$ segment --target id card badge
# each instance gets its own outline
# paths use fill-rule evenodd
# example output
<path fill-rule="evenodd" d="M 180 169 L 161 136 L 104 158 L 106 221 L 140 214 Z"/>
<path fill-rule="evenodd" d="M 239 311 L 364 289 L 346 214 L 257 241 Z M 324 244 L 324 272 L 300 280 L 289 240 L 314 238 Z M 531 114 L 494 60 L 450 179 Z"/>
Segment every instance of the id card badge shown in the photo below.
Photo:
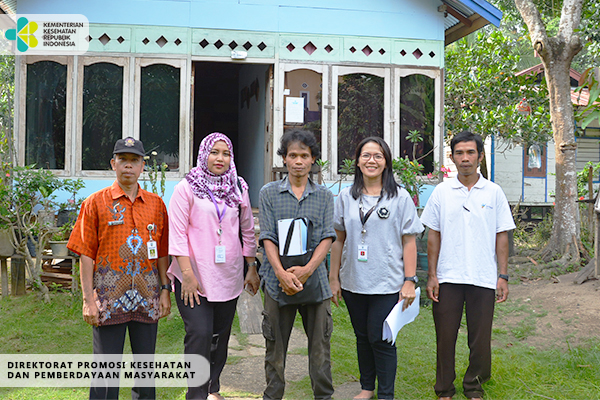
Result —
<path fill-rule="evenodd" d="M 369 261 L 368 260 L 368 245 L 358 245 L 358 261 L 365 262 Z"/>
<path fill-rule="evenodd" d="M 149 259 L 157 259 L 158 257 L 157 249 L 157 245 L 156 241 L 152 240 L 151 240 L 147 242 L 148 258 Z"/>
<path fill-rule="evenodd" d="M 216 247 L 215 245 L 215 263 L 225 263 L 226 261 L 226 247 L 221 245 L 217 245 Z"/>

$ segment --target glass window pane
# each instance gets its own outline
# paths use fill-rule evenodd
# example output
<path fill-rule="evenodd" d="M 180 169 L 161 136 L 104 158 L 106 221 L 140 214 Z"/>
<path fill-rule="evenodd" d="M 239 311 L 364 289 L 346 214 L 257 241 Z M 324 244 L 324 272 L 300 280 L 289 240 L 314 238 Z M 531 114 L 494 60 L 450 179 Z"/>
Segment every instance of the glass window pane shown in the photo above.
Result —
<path fill-rule="evenodd" d="M 370 136 L 383 137 L 384 103 L 384 78 L 368 74 L 351 74 L 340 77 L 338 83 L 338 167 L 342 165 L 344 159 L 353 159 L 356 147 L 361 140 Z"/>
<path fill-rule="evenodd" d="M 410 160 L 418 159 L 421 164 L 424 165 L 424 173 L 433 172 L 434 121 L 435 111 L 435 95 L 434 80 L 428 77 L 421 75 L 411 75 L 401 79 L 400 96 L 400 117 L 401 121 L 400 130 L 400 157 L 408 156 Z M 418 131 L 424 140 L 413 145 L 406 137 L 414 130 Z"/>
<path fill-rule="evenodd" d="M 180 97 L 180 69 L 165 64 L 157 64 L 141 68 L 141 94 L 140 117 L 140 138 L 143 142 L 146 151 L 149 155 L 153 151 L 157 152 L 157 156 L 151 158 L 150 162 L 156 161 L 158 165 L 166 163 L 169 171 L 175 171 L 179 169 L 179 129 Z"/>
<path fill-rule="evenodd" d="M 109 63 L 97 63 L 84 67 L 83 100 L 82 163 L 82 170 L 105 170 L 110 169 L 110 161 L 115 142 L 122 137 L 123 78 L 123 67 Z"/>
<path fill-rule="evenodd" d="M 321 129 L 322 85 L 322 74 L 308 69 L 300 69 L 286 72 L 285 77 L 285 89 L 289 89 L 289 95 L 284 95 L 284 106 L 286 103 L 285 99 L 289 96 L 299 98 L 303 98 L 303 123 L 290 124 L 287 120 L 284 126 L 284 130 L 297 126 L 313 132 L 317 140 L 317 143 L 321 144 Z M 321 158 L 325 158 L 322 153 Z"/>
<path fill-rule="evenodd" d="M 27 65 L 26 125 L 25 161 L 26 165 L 35 164 L 38 168 L 57 169 L 65 169 L 65 138 L 66 98 L 67 66 L 50 61 L 43 61 Z"/>

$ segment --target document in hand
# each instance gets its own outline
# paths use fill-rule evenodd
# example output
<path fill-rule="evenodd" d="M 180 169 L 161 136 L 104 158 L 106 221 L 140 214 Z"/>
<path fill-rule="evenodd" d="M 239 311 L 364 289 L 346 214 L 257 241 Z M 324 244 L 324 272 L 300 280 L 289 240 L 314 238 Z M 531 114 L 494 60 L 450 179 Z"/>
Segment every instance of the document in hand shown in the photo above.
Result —
<path fill-rule="evenodd" d="M 403 300 L 396 304 L 383 323 L 383 330 L 382 339 L 394 344 L 398 333 L 403 326 L 413 321 L 419 313 L 420 303 L 420 288 L 416 288 L 416 297 L 414 301 L 406 310 L 402 311 L 403 304 L 405 300 Z"/>
<path fill-rule="evenodd" d="M 279 256 L 291 256 L 302 255 L 307 252 L 307 225 L 304 219 L 284 219 L 278 221 L 278 229 L 279 251 Z M 288 233 L 291 228 L 293 231 L 289 249 L 287 254 L 284 254 L 284 246 Z M 294 224 L 292 227 L 292 220 Z"/>

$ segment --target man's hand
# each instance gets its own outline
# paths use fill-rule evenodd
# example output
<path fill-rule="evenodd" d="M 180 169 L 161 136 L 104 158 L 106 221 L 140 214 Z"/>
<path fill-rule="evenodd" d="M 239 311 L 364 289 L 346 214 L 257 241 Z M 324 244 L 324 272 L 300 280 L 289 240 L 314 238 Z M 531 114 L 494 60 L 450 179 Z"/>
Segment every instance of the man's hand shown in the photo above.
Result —
<path fill-rule="evenodd" d="M 290 271 L 292 268 L 284 271 L 276 275 L 280 283 L 280 287 L 282 288 L 283 292 L 289 295 L 293 295 L 299 292 L 303 289 L 303 285 L 298 278 L 294 273 Z"/>
<path fill-rule="evenodd" d="M 85 322 L 93 326 L 98 326 L 99 322 L 99 311 L 95 300 L 87 301 L 84 298 L 82 309 L 83 318 Z"/>
<path fill-rule="evenodd" d="M 333 295 L 332 300 L 335 305 L 339 307 L 339 299 L 342 298 L 341 286 L 339 280 L 335 279 L 330 279 L 330 284 L 331 290 Z"/>
<path fill-rule="evenodd" d="M 161 289 L 160 291 L 159 308 L 159 312 L 160 318 L 166 317 L 170 314 L 171 306 L 171 302 L 170 291 Z"/>
<path fill-rule="evenodd" d="M 427 285 L 426 289 L 428 298 L 435 302 L 439 302 L 439 282 L 437 276 L 429 276 L 428 278 Z"/>
<path fill-rule="evenodd" d="M 303 285 L 305 284 L 308 279 L 312 274 L 309 267 L 305 266 L 294 266 L 290 268 L 286 271 L 293 273 Z"/>
<path fill-rule="evenodd" d="M 256 267 L 249 267 L 248 271 L 244 280 L 244 288 L 245 288 L 249 285 L 250 288 L 252 292 L 252 295 L 255 295 L 259 289 L 260 285 L 260 278 L 256 270 Z"/>
<path fill-rule="evenodd" d="M 497 299 L 496 303 L 501 303 L 507 300 L 509 292 L 508 286 L 508 282 L 504 279 L 502 278 L 498 278 L 497 285 L 496 295 Z"/>

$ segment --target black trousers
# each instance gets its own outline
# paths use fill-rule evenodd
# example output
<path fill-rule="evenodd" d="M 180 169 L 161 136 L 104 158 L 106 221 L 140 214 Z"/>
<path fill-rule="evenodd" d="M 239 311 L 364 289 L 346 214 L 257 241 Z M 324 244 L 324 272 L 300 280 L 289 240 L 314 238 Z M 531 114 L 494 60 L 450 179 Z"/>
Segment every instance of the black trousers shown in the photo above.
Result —
<path fill-rule="evenodd" d="M 220 388 L 219 378 L 227 359 L 228 344 L 231 332 L 232 323 L 235 315 L 237 298 L 226 302 L 211 302 L 200 296 L 201 305 L 196 304 L 191 308 L 189 302 L 186 307 L 181 299 L 181 284 L 176 278 L 175 283 L 175 295 L 180 314 L 184 322 L 186 334 L 184 340 L 184 354 L 197 354 L 206 358 L 210 364 L 210 376 L 208 382 L 200 386 L 187 388 L 186 399 L 206 399 L 209 393 L 219 392 Z"/>
<path fill-rule="evenodd" d="M 470 351 L 469 364 L 463 380 L 464 395 L 468 398 L 475 398 L 483 396 L 482 384 L 491 378 L 491 342 L 492 324 L 495 301 L 495 290 L 471 285 L 445 283 L 440 285 L 439 294 L 439 303 L 433 302 L 433 316 L 435 325 L 437 341 L 437 365 L 435 391 L 439 397 L 452 397 L 455 393 L 454 381 L 456 377 L 455 368 L 455 353 L 457 337 L 462 318 L 463 306 L 465 307 L 468 335 L 468 344 Z"/>
<path fill-rule="evenodd" d="M 376 295 L 357 294 L 342 289 L 342 294 L 347 306 L 356 337 L 356 342 L 361 388 L 365 390 L 374 391 L 376 378 L 378 382 L 377 399 L 393 399 L 397 364 L 397 353 L 396 346 L 382 339 L 383 324 L 388 315 L 399 300 L 399 293 Z"/>
<path fill-rule="evenodd" d="M 156 342 L 158 323 L 151 324 L 132 321 L 126 323 L 106 326 L 93 327 L 93 350 L 94 354 L 122 354 L 123 352 L 126 331 L 129 331 L 130 344 L 133 354 L 154 354 Z M 118 399 L 119 395 L 119 387 L 92 387 L 90 389 L 89 399 Z M 155 387 L 132 387 L 132 399 L 155 399 Z"/>

